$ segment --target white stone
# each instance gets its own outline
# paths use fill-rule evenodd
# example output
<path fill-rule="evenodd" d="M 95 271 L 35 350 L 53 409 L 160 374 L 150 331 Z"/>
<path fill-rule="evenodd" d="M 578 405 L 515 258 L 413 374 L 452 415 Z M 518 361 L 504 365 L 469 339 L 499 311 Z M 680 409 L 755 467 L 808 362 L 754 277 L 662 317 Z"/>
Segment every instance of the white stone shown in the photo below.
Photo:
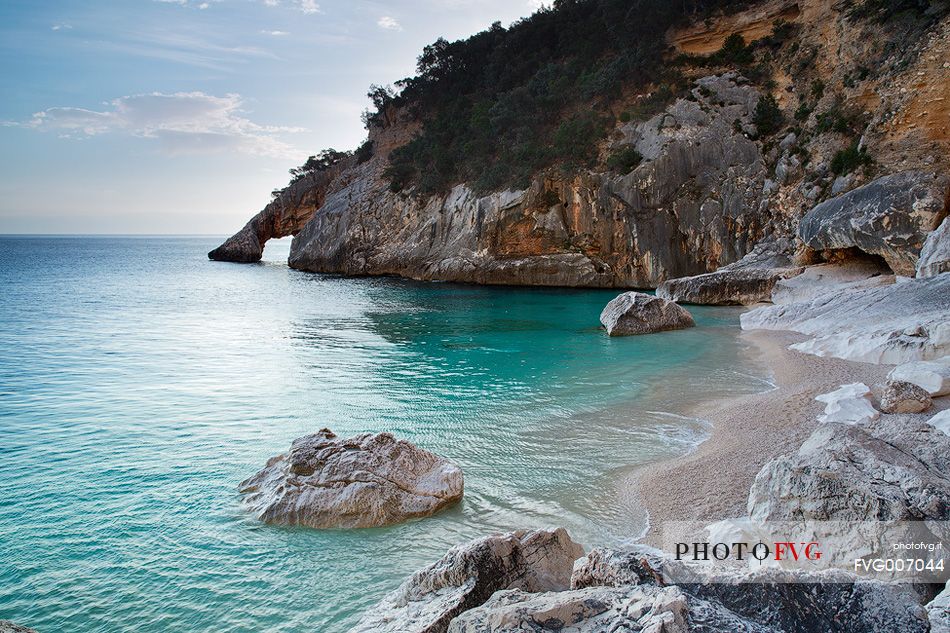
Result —
<path fill-rule="evenodd" d="M 845 291 L 830 291 L 808 300 L 785 305 L 777 305 L 753 309 L 739 316 L 742 329 L 790 330 L 807 335 L 808 340 L 790 347 L 795 350 L 820 356 L 831 356 L 849 360 L 882 364 L 895 364 L 939 358 L 950 354 L 950 273 L 944 273 L 930 278 L 910 280 L 885 286 Z"/>
<path fill-rule="evenodd" d="M 824 412 L 818 419 L 823 423 L 835 422 L 849 424 L 865 424 L 878 418 L 881 414 L 871 405 L 871 389 L 864 383 L 852 383 L 841 387 L 835 391 L 817 396 L 815 399 L 826 404 Z"/>
<path fill-rule="evenodd" d="M 917 265 L 916 274 L 918 278 L 930 277 L 940 273 L 950 271 L 950 217 L 943 220 L 939 227 L 928 235 L 921 252 Z"/>
<path fill-rule="evenodd" d="M 950 361 L 950 357 L 945 357 L 937 361 L 929 362 L 923 361 L 906 363 L 898 366 L 888 374 L 888 379 L 894 381 L 902 381 L 914 384 L 924 389 L 933 397 L 950 395 Z"/>
<path fill-rule="evenodd" d="M 950 437 L 950 409 L 940 412 L 929 419 L 927 423 Z"/>

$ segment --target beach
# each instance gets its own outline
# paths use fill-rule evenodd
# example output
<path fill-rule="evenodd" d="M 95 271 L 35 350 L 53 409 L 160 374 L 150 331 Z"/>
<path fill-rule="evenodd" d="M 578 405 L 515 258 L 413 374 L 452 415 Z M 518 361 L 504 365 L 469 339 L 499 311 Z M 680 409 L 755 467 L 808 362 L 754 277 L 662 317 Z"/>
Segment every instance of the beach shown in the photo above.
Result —
<path fill-rule="evenodd" d="M 803 340 L 803 336 L 788 332 L 744 331 L 741 338 L 769 369 L 775 387 L 765 392 L 705 403 L 694 408 L 689 414 L 712 423 L 711 436 L 694 451 L 680 458 L 648 464 L 632 473 L 631 487 L 649 512 L 649 528 L 643 541 L 659 547 L 664 522 L 710 522 L 744 516 L 750 487 L 760 469 L 773 458 L 796 451 L 818 425 L 817 417 L 825 406 L 813 399 L 818 395 L 832 391 L 844 384 L 862 382 L 871 386 L 882 381 L 891 367 L 814 356 L 790 350 L 788 346 Z"/>

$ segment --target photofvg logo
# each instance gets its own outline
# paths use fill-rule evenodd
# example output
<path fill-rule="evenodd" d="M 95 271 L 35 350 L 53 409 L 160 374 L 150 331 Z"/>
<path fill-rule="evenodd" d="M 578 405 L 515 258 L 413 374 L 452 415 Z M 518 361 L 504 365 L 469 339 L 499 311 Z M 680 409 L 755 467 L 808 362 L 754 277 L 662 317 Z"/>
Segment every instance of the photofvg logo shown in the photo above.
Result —
<path fill-rule="evenodd" d="M 664 571 L 684 581 L 696 574 L 703 576 L 703 581 L 720 582 L 717 578 L 733 578 L 753 573 L 748 579 L 752 582 L 808 582 L 814 572 L 830 572 L 889 582 L 946 583 L 950 572 L 946 557 L 950 540 L 950 522 L 922 521 L 867 522 L 809 521 L 760 522 L 746 518 L 725 520 L 714 523 L 668 522 L 662 524 L 661 547 L 672 563 Z"/>
<path fill-rule="evenodd" d="M 679 542 L 675 544 L 675 560 L 680 561 L 705 562 L 733 560 L 739 562 L 746 562 L 753 560 L 763 563 L 770 561 L 778 563 L 792 561 L 796 562 L 807 561 L 820 561 L 822 557 L 821 547 L 817 541 L 797 542 L 791 541 L 759 542 L 752 544 L 744 542 L 704 542 Z"/>

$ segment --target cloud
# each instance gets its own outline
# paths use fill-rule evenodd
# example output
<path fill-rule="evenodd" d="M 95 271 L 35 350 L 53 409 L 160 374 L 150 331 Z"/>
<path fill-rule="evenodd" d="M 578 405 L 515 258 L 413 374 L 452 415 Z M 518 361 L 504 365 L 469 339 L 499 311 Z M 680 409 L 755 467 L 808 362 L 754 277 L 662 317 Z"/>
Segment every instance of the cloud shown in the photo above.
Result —
<path fill-rule="evenodd" d="M 321 6 L 314 0 L 291 0 L 289 3 L 296 7 L 305 14 L 315 14 L 322 13 Z M 267 6 L 274 7 L 281 5 L 281 0 L 263 0 L 263 4 Z M 177 1 L 175 0 L 160 0 L 163 1 Z"/>
<path fill-rule="evenodd" d="M 196 2 L 192 0 L 153 0 L 157 2 L 167 4 L 175 4 L 182 7 L 195 8 L 202 10 L 208 9 L 210 5 L 209 1 Z M 217 2 L 221 0 L 211 0 Z"/>
<path fill-rule="evenodd" d="M 280 30 L 262 30 L 261 33 L 264 34 L 274 36 L 285 36 L 289 34 L 289 32 Z"/>
<path fill-rule="evenodd" d="M 527 4 L 529 8 L 533 11 L 537 11 L 544 8 L 550 8 L 551 2 L 543 0 L 528 0 Z"/>
<path fill-rule="evenodd" d="M 389 30 L 396 30 L 401 31 L 402 27 L 396 19 L 390 16 L 381 16 L 377 22 L 377 25 L 381 28 Z"/>
<path fill-rule="evenodd" d="M 73 28 L 72 25 L 64 23 L 58 23 L 51 26 L 51 30 L 56 31 L 65 30 L 69 30 Z"/>
<path fill-rule="evenodd" d="M 109 107 L 101 111 L 72 107 L 54 107 L 35 113 L 31 119 L 18 125 L 38 130 L 57 132 L 63 137 L 80 138 L 110 133 L 122 134 L 159 141 L 164 151 L 173 154 L 236 151 L 252 155 L 286 158 L 299 158 L 301 153 L 279 138 L 280 134 L 303 131 L 299 128 L 260 125 L 241 115 L 241 97 L 234 93 L 221 97 L 195 92 L 165 94 L 156 92 L 122 97 L 107 103 Z"/>

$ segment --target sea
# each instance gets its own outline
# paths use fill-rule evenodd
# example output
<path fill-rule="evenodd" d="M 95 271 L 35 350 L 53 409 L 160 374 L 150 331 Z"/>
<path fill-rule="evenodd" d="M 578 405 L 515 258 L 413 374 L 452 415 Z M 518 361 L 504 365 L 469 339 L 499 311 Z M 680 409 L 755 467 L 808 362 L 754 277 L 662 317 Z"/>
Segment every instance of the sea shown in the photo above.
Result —
<path fill-rule="evenodd" d="M 342 632 L 408 575 L 468 539 L 516 529 L 563 526 L 584 546 L 621 545 L 642 535 L 649 518 L 629 484 L 639 466 L 689 453 L 710 433 L 701 403 L 768 389 L 768 375 L 739 333 L 739 308 L 690 307 L 698 327 L 646 336 L 609 338 L 599 326 L 598 315 L 617 290 L 493 287 L 303 273 L 286 266 L 289 239 L 269 243 L 261 264 L 212 263 L 205 255 L 221 237 L 64 237 L 0 236 L 0 616 L 45 633 Z M 326 531 L 263 524 L 244 508 L 237 486 L 298 437 L 326 427 L 341 436 L 386 430 L 456 462 L 465 474 L 465 500 L 432 517 L 386 528 Z"/>

